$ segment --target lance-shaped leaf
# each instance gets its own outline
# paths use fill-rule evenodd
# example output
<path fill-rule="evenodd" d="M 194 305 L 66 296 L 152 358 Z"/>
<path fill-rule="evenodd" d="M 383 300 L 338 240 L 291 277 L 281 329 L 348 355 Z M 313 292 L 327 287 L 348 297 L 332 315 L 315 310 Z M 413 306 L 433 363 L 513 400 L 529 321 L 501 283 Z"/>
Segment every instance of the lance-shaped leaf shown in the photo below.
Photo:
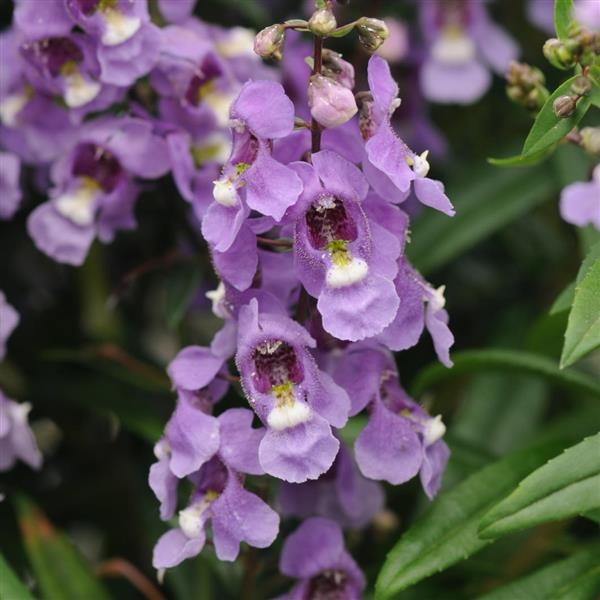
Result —
<path fill-rule="evenodd" d="M 1 554 L 0 555 L 0 598 L 8 600 L 34 600 L 33 596 L 25 586 L 19 579 Z"/>
<path fill-rule="evenodd" d="M 38 507 L 25 496 L 19 495 L 16 499 L 17 514 L 26 552 L 35 574 L 42 596 L 46 600 L 71 600 L 75 599 L 96 600 L 109 600 L 109 595 L 93 574 L 90 566 L 64 535 L 55 529 Z"/>
<path fill-rule="evenodd" d="M 550 96 L 538 114 L 532 127 L 524 143 L 521 156 L 529 156 L 540 152 L 564 138 L 581 120 L 585 115 L 591 104 L 590 96 L 585 96 L 578 101 L 575 110 L 572 115 L 566 118 L 560 118 L 556 116 L 553 105 L 555 100 L 560 96 L 571 95 L 571 86 L 578 76 L 576 75 L 562 83 Z"/>
<path fill-rule="evenodd" d="M 569 316 L 560 364 L 561 368 L 571 365 L 596 348 L 600 347 L 600 259 L 597 259 L 587 272 L 581 281 L 576 285 L 573 303 Z"/>
<path fill-rule="evenodd" d="M 574 370 L 560 370 L 557 364 L 552 360 L 545 357 L 528 352 L 513 350 L 491 349 L 480 349 L 461 352 L 452 354 L 454 365 L 452 369 L 448 369 L 438 363 L 434 363 L 420 371 L 411 387 L 412 395 L 418 395 L 433 385 L 441 381 L 458 377 L 466 373 L 485 371 L 491 372 L 514 371 L 536 375 L 561 388 L 600 399 L 600 384 L 596 378 Z"/>
<path fill-rule="evenodd" d="M 511 494 L 494 507 L 482 519 L 479 529 L 480 536 L 484 538 L 493 538 L 550 521 L 558 520 L 575 516 L 600 508 L 600 433 L 568 449 L 525 478 Z"/>
<path fill-rule="evenodd" d="M 554 9 L 554 20 L 556 32 L 559 38 L 562 40 L 568 39 L 568 34 L 569 26 L 572 20 L 573 0 L 555 0 Z"/>
<path fill-rule="evenodd" d="M 376 600 L 384 600 L 395 597 L 400 591 L 441 570 L 476 553 L 491 541 L 478 537 L 477 528 L 482 516 L 524 476 L 544 463 L 560 449 L 561 445 L 554 442 L 534 448 L 519 451 L 475 473 L 446 493 L 442 493 L 424 514 L 401 538 L 388 555 L 376 582 Z"/>
<path fill-rule="evenodd" d="M 565 559 L 554 562 L 547 566 L 536 571 L 530 575 L 519 579 L 507 585 L 501 587 L 479 598 L 479 600 L 555 600 L 566 592 L 575 590 L 591 575 L 595 573 L 600 583 L 600 570 L 598 566 L 598 556 L 600 556 L 600 543 L 590 545 L 590 546 Z"/>

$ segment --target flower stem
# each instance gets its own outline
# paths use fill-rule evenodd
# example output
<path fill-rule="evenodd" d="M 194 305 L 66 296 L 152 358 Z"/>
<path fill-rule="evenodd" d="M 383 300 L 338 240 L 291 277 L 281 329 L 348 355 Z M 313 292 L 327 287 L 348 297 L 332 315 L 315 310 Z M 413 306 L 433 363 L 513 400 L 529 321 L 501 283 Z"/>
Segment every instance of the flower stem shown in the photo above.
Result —
<path fill-rule="evenodd" d="M 320 74 L 322 69 L 322 61 L 323 39 L 322 37 L 318 35 L 314 37 L 314 51 L 313 74 Z M 321 130 L 320 126 L 316 120 L 312 117 L 311 124 L 311 152 L 314 153 L 319 151 L 321 146 Z"/>

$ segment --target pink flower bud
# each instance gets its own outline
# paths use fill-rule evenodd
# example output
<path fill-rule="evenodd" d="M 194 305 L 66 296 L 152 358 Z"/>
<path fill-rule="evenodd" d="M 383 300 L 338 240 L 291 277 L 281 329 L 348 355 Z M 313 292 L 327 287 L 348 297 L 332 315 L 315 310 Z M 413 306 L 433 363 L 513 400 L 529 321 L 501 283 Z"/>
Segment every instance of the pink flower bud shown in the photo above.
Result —
<path fill-rule="evenodd" d="M 280 24 L 274 24 L 262 30 L 255 36 L 254 47 L 254 52 L 263 58 L 274 58 L 281 61 L 282 55 L 282 49 L 285 37 L 285 28 Z"/>
<path fill-rule="evenodd" d="M 329 128 L 338 126 L 348 121 L 355 115 L 358 110 L 354 96 L 351 90 L 337 82 L 320 74 L 316 74 L 311 77 L 308 90 L 308 98 L 312 117 L 323 126 Z"/>
<path fill-rule="evenodd" d="M 355 84 L 355 73 L 353 65 L 342 58 L 342 55 L 329 49 L 324 49 L 322 57 L 323 63 L 322 74 L 349 89 L 353 89 Z"/>

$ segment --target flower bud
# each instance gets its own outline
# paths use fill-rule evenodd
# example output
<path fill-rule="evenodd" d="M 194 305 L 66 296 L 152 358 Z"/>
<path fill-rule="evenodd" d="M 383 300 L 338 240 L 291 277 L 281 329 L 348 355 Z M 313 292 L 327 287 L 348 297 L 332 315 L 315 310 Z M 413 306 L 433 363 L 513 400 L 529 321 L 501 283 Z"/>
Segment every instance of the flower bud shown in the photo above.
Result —
<path fill-rule="evenodd" d="M 595 156 L 600 156 L 600 127 L 585 127 L 580 131 L 581 139 L 581 147 L 587 152 Z"/>
<path fill-rule="evenodd" d="M 578 96 L 582 96 L 587 95 L 591 91 L 592 87 L 591 81 L 583 75 L 579 75 L 575 80 L 571 86 L 571 92 Z"/>
<path fill-rule="evenodd" d="M 337 82 L 320 74 L 316 74 L 310 78 L 308 90 L 308 99 L 312 117 L 324 127 L 336 127 L 348 121 L 355 115 L 358 110 L 354 96 L 351 90 Z"/>
<path fill-rule="evenodd" d="M 355 73 L 353 65 L 347 61 L 343 60 L 342 55 L 329 49 L 324 49 L 322 56 L 322 74 L 349 89 L 353 89 L 355 84 Z"/>
<path fill-rule="evenodd" d="M 553 105 L 553 109 L 556 116 L 560 118 L 567 118 L 571 116 L 574 112 L 576 107 L 576 101 L 573 97 L 564 95 L 555 99 Z"/>
<path fill-rule="evenodd" d="M 571 67 L 575 64 L 575 58 L 569 48 L 559 40 L 555 38 L 551 38 L 545 42 L 543 49 L 543 53 L 546 59 L 555 67 L 561 69 L 567 69 Z"/>
<path fill-rule="evenodd" d="M 328 36 L 337 26 L 337 22 L 333 13 L 327 8 L 322 8 L 313 13 L 308 22 L 308 29 L 314 34 L 320 36 Z"/>
<path fill-rule="evenodd" d="M 282 55 L 282 50 L 285 37 L 285 28 L 280 24 L 274 24 L 262 30 L 255 36 L 254 45 L 254 52 L 263 58 L 274 58 L 281 61 Z"/>
<path fill-rule="evenodd" d="M 359 36 L 359 41 L 363 47 L 370 52 L 375 52 L 383 43 L 388 38 L 389 32 L 387 26 L 384 21 L 372 18 L 363 17 L 356 22 L 356 26 Z"/>

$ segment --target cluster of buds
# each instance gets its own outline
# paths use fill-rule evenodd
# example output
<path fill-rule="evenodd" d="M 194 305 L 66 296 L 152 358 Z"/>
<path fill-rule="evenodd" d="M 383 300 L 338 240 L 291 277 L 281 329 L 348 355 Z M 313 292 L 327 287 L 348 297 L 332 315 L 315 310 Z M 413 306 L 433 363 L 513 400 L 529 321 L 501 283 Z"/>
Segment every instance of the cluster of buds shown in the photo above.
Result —
<path fill-rule="evenodd" d="M 560 96 L 553 102 L 553 107 L 555 115 L 560 118 L 568 118 L 574 113 L 578 102 L 582 97 L 590 93 L 592 88 L 592 84 L 585 71 L 584 73 L 576 78 L 573 82 L 570 88 L 570 94 Z"/>
<path fill-rule="evenodd" d="M 574 67 L 576 64 L 587 65 L 593 64 L 600 52 L 600 34 L 587 29 L 576 23 L 573 23 L 570 28 L 568 37 L 565 41 L 555 38 L 551 38 L 546 41 L 543 47 L 543 52 L 546 59 L 556 68 L 565 70 Z"/>
<path fill-rule="evenodd" d="M 339 38 L 347 35 L 356 29 L 361 46 L 370 53 L 376 52 L 388 37 L 389 33 L 387 25 L 383 20 L 372 18 L 362 17 L 355 21 L 339 27 L 331 6 L 331 2 L 318 2 L 318 7 L 308 21 L 297 19 L 289 20 L 283 23 L 274 24 L 260 31 L 256 37 L 254 49 L 257 54 L 263 58 L 281 60 L 286 30 L 291 29 L 302 32 L 309 32 L 320 38 L 333 37 Z"/>
<path fill-rule="evenodd" d="M 543 73 L 537 68 L 524 63 L 513 61 L 510 66 L 506 76 L 507 82 L 507 94 L 511 100 L 521 105 L 534 114 L 540 110 L 548 98 L 549 93 L 545 85 L 545 78 Z"/>

